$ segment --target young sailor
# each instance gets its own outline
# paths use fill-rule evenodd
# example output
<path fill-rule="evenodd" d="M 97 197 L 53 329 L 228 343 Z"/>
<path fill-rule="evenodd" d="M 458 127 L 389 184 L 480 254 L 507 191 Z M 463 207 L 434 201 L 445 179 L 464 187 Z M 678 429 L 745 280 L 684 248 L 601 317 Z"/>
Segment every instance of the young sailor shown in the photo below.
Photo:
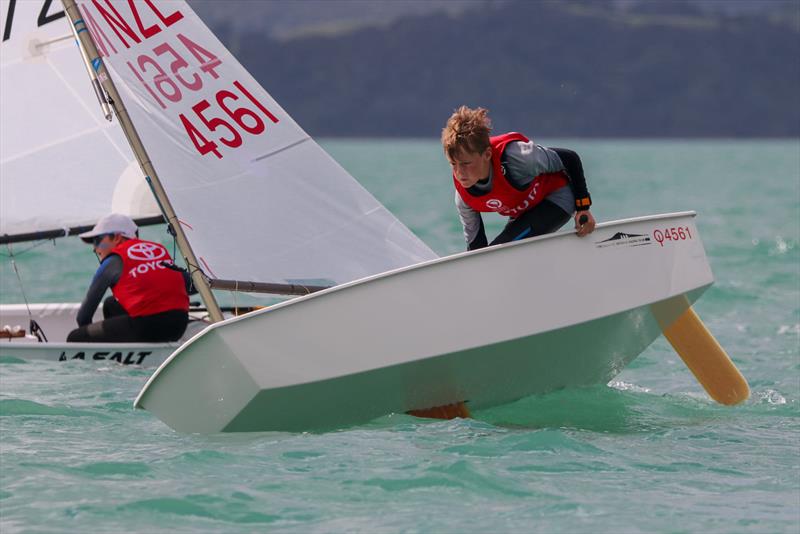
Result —
<path fill-rule="evenodd" d="M 161 342 L 178 340 L 187 328 L 189 303 L 184 276 L 178 271 L 169 268 L 164 264 L 172 264 L 172 259 L 163 245 L 138 239 L 138 228 L 130 218 L 121 214 L 110 214 L 100 219 L 92 230 L 79 235 L 86 242 L 91 244 L 101 263 L 94 276 L 77 316 L 78 328 L 72 331 L 67 338 L 67 342 Z M 109 287 L 116 299 L 107 299 L 103 306 L 104 320 L 95 323 L 91 321 L 99 302 Z"/>
<path fill-rule="evenodd" d="M 543 147 L 516 132 L 490 137 L 491 123 L 486 109 L 461 106 L 451 116 L 442 132 L 442 142 L 445 154 L 452 166 L 456 203 L 469 250 L 554 232 L 563 226 L 574 213 L 575 227 L 579 236 L 584 236 L 594 231 L 595 221 L 590 211 L 591 202 L 580 158 L 576 153 L 568 149 Z M 503 230 L 491 243 L 487 243 L 481 212 L 497 212 L 510 218 Z"/>

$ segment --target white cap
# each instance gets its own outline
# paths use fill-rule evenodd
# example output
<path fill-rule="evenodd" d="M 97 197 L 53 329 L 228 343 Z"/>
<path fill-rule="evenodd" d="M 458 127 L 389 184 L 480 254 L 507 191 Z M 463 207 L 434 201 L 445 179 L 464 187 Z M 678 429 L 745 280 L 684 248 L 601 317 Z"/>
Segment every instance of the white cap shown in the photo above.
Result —
<path fill-rule="evenodd" d="M 96 236 L 106 234 L 120 234 L 128 238 L 136 238 L 137 226 L 129 216 L 117 213 L 112 213 L 101 218 L 91 231 L 85 232 L 78 236 L 85 242 L 90 242 Z"/>

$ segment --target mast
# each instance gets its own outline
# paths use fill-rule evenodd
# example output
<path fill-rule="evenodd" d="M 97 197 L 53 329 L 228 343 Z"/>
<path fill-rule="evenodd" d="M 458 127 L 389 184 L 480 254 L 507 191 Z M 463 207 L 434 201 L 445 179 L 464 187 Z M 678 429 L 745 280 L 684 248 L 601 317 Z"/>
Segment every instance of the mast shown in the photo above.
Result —
<path fill-rule="evenodd" d="M 80 39 L 74 25 L 71 21 L 69 25 L 72 34 L 80 51 L 81 56 L 88 75 L 91 81 L 96 96 L 103 112 L 104 116 L 107 121 L 112 121 L 112 112 L 103 92 L 102 86 L 97 78 L 96 72 L 93 69 L 84 47 L 80 45 Z"/>
<path fill-rule="evenodd" d="M 200 269 L 198 260 L 191 247 L 150 159 L 109 73 L 104 64 L 74 0 L 62 0 L 67 15 L 91 64 L 97 73 L 97 78 L 102 81 L 102 86 L 110 98 L 110 102 L 129 143 L 167 222 L 173 230 L 178 246 L 188 266 L 193 282 L 205 304 L 212 322 L 223 321 L 222 313 L 204 274 Z"/>

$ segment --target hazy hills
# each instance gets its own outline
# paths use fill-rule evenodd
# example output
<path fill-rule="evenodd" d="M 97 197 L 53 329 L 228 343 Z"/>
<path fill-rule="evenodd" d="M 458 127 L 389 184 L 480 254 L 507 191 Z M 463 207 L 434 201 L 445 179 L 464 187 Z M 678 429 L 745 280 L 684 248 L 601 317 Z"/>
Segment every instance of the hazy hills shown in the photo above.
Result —
<path fill-rule="evenodd" d="M 336 18 L 318 3 L 315 18 L 299 10 L 284 26 L 258 22 L 270 3 L 245 4 L 239 15 L 250 23 L 236 25 L 193 4 L 200 14 L 262 84 L 311 135 L 374 136 L 437 136 L 448 114 L 459 104 L 489 107 L 498 130 L 519 129 L 538 136 L 800 136 L 800 3 L 773 2 L 768 12 L 756 9 L 759 4 L 742 3 L 738 12 L 707 10 L 701 3 L 672 2 L 526 1 L 480 2 L 465 0 L 456 3 L 438 2 L 416 11 L 392 9 L 392 2 L 369 2 L 360 5 L 385 6 L 385 14 L 373 10 L 368 18 L 347 15 Z"/>

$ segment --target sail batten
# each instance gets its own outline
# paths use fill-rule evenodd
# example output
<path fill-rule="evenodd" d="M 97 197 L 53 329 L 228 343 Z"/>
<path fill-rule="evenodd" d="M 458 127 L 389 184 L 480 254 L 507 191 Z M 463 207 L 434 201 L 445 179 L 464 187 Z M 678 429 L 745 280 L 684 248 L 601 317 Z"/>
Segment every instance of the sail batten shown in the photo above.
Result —
<path fill-rule="evenodd" d="M 308 136 L 307 138 L 296 141 L 286 146 L 263 155 L 255 157 L 253 160 L 254 163 L 268 158 L 278 154 L 283 151 L 288 150 L 305 142 L 313 140 Z"/>
<path fill-rule="evenodd" d="M 103 131 L 104 128 L 100 125 L 96 125 L 73 133 L 69 135 L 52 141 L 46 144 L 32 147 L 28 150 L 15 154 L 9 156 L 0 160 L 0 165 L 6 165 L 14 162 L 18 160 L 41 154 L 45 150 L 65 144 L 77 139 L 83 139 L 90 135 Z M 124 154 L 120 150 L 120 155 Z"/>

